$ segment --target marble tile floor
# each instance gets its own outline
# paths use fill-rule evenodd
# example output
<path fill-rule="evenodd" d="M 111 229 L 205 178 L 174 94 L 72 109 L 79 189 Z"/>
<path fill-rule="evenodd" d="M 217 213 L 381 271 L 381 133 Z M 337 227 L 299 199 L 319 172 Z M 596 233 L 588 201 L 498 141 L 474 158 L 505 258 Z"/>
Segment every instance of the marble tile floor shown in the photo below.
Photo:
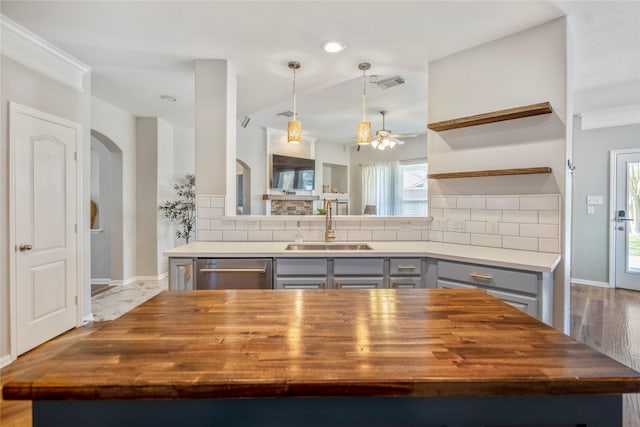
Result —
<path fill-rule="evenodd" d="M 92 297 L 92 311 L 96 322 L 113 320 L 119 317 L 161 292 L 168 289 L 168 279 L 159 280 L 139 281 L 125 285 L 116 286 L 106 291 Z"/>

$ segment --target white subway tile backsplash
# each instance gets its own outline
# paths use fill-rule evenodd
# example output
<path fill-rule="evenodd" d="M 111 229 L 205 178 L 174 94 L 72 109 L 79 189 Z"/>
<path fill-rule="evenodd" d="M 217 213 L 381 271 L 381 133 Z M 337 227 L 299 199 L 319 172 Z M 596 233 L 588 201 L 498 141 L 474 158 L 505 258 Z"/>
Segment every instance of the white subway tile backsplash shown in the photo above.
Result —
<path fill-rule="evenodd" d="M 444 215 L 444 209 L 440 208 L 430 208 L 429 212 L 430 216 L 434 217 L 435 218 L 442 218 Z"/>
<path fill-rule="evenodd" d="M 411 224 L 410 220 L 406 219 L 402 218 L 404 219 L 389 219 L 385 220 L 385 229 L 390 230 L 410 230 L 411 228 Z"/>
<path fill-rule="evenodd" d="M 347 240 L 352 241 L 368 241 L 372 240 L 372 231 L 366 230 L 348 230 L 348 236 Z"/>
<path fill-rule="evenodd" d="M 247 236 L 249 241 L 272 241 L 273 239 L 273 235 L 272 231 L 266 230 L 252 230 L 248 231 Z"/>
<path fill-rule="evenodd" d="M 538 251 L 538 239 L 529 237 L 503 236 L 503 248 L 521 250 Z"/>
<path fill-rule="evenodd" d="M 200 230 L 202 231 L 197 231 L 196 236 L 198 241 L 222 241 L 222 231 L 220 230 Z"/>
<path fill-rule="evenodd" d="M 429 241 L 430 239 L 430 237 L 431 231 L 424 230 L 422 231 L 421 240 L 425 241 Z"/>
<path fill-rule="evenodd" d="M 457 197 L 450 197 L 434 196 L 430 198 L 430 204 L 432 208 L 457 208 Z"/>
<path fill-rule="evenodd" d="M 221 229 L 226 231 L 235 230 L 236 228 L 236 221 L 232 220 L 225 219 L 221 221 Z"/>
<path fill-rule="evenodd" d="M 442 231 L 438 231 L 430 230 L 429 233 L 429 239 L 430 241 L 439 242 L 443 242 L 443 233 Z"/>
<path fill-rule="evenodd" d="M 348 232 L 347 230 L 343 230 L 337 229 L 336 232 L 336 241 L 348 241 Z M 319 231 L 320 235 L 320 237 L 317 241 L 321 241 L 324 239 L 324 235 L 323 231 Z"/>
<path fill-rule="evenodd" d="M 238 230 L 260 230 L 260 221 L 254 220 L 238 220 L 240 219 L 236 220 L 235 229 Z"/>
<path fill-rule="evenodd" d="M 279 241 L 290 242 L 294 241 L 295 233 L 295 231 L 286 230 L 274 230 L 273 232 L 272 230 L 273 236 L 273 241 Z"/>
<path fill-rule="evenodd" d="M 542 210 L 559 211 L 559 196 L 553 195 L 548 196 L 524 196 L 520 197 L 520 210 Z"/>
<path fill-rule="evenodd" d="M 224 215 L 223 209 L 217 208 L 198 208 L 197 211 L 197 217 L 205 219 L 220 218 Z"/>
<path fill-rule="evenodd" d="M 519 223 L 529 223 L 538 224 L 538 211 L 532 211 L 510 210 L 504 210 L 502 222 Z"/>
<path fill-rule="evenodd" d="M 480 233 L 485 234 L 487 231 L 486 227 L 487 223 L 483 221 L 466 221 L 466 226 L 465 231 L 469 232 L 470 233 Z"/>
<path fill-rule="evenodd" d="M 323 241 L 324 239 L 324 234 L 322 231 L 316 230 L 311 230 L 307 231 L 303 231 L 304 241 L 312 242 L 316 242 Z M 336 240 L 340 239 L 340 235 L 337 231 L 336 234 Z"/>
<path fill-rule="evenodd" d="M 449 243 L 463 244 L 470 245 L 470 233 L 448 232 L 444 232 L 443 239 L 444 242 Z"/>
<path fill-rule="evenodd" d="M 248 239 L 248 232 L 246 231 L 227 230 L 223 230 L 222 235 L 223 233 L 223 240 L 226 241 L 247 241 Z"/>
<path fill-rule="evenodd" d="M 325 223 L 324 219 L 320 220 L 314 221 L 309 222 L 309 226 L 310 230 L 324 230 L 325 228 Z M 341 222 L 339 226 L 335 226 L 338 228 L 342 228 L 342 224 Z"/>
<path fill-rule="evenodd" d="M 284 230 L 285 228 L 285 222 L 280 220 L 262 220 L 261 223 L 261 229 L 264 230 Z"/>
<path fill-rule="evenodd" d="M 219 219 L 210 219 L 209 222 L 209 230 L 222 230 L 222 219 L 218 218 Z"/>
<path fill-rule="evenodd" d="M 465 232 L 465 225 L 466 221 L 462 220 L 448 220 L 447 222 L 447 226 L 446 231 L 459 232 Z"/>
<path fill-rule="evenodd" d="M 463 220 L 470 220 L 471 218 L 471 213 L 470 209 L 444 209 L 444 216 L 446 219 Z"/>
<path fill-rule="evenodd" d="M 542 252 L 556 253 L 560 253 L 560 244 L 558 239 L 552 239 L 540 238 L 539 241 L 539 251 Z"/>
<path fill-rule="evenodd" d="M 225 204 L 225 197 L 223 196 L 211 196 L 210 199 L 210 206 L 214 208 L 223 208 L 224 210 Z"/>
<path fill-rule="evenodd" d="M 539 223 L 542 224 L 559 224 L 560 222 L 559 211 L 539 211 Z"/>
<path fill-rule="evenodd" d="M 397 240 L 400 241 L 418 241 L 422 239 L 422 235 L 420 231 L 416 230 L 404 231 L 401 230 L 397 232 Z"/>
<path fill-rule="evenodd" d="M 427 219 L 422 219 L 416 220 L 412 219 L 410 222 L 411 229 L 414 230 L 427 230 L 431 227 L 430 226 L 431 221 Z"/>
<path fill-rule="evenodd" d="M 520 224 L 520 236 L 528 237 L 549 238 L 559 238 L 559 229 L 557 225 L 547 224 Z"/>
<path fill-rule="evenodd" d="M 401 233 L 402 232 L 397 232 L 394 230 L 376 230 L 372 231 L 372 239 L 375 241 L 384 241 L 405 240 L 403 239 L 399 239 L 397 235 L 397 233 Z"/>
<path fill-rule="evenodd" d="M 470 219 L 474 221 L 502 221 L 502 210 L 471 210 Z"/>
<path fill-rule="evenodd" d="M 350 230 L 351 229 L 360 229 L 361 227 L 361 222 L 358 220 L 345 220 L 341 219 L 336 221 L 336 227 L 345 228 Z M 322 222 L 324 228 L 324 221 L 323 223 Z"/>
<path fill-rule="evenodd" d="M 506 196 L 502 197 L 487 197 L 487 209 L 505 209 L 516 210 L 520 208 L 520 202 L 518 196 Z"/>
<path fill-rule="evenodd" d="M 203 196 L 196 196 L 196 206 L 199 208 L 207 208 L 211 207 L 210 202 L 210 198 L 209 196 L 205 196 L 201 195 Z"/>
<path fill-rule="evenodd" d="M 361 220 L 360 225 L 361 229 L 374 230 L 384 230 L 385 228 L 385 221 L 382 219 L 367 219 L 369 218 Z"/>
<path fill-rule="evenodd" d="M 288 230 L 297 230 L 298 228 L 298 223 L 301 230 L 310 230 L 310 225 L 308 222 L 304 221 L 293 221 L 287 220 L 285 223 L 285 229 Z"/>
<path fill-rule="evenodd" d="M 500 235 L 504 235 L 519 236 L 519 224 L 515 223 L 499 223 L 499 233 Z"/>
<path fill-rule="evenodd" d="M 457 198 L 457 209 L 486 209 L 486 197 L 474 196 L 463 196 Z"/>
<path fill-rule="evenodd" d="M 208 219 L 197 219 L 196 224 L 196 230 L 209 230 L 210 228 L 210 220 Z"/>
<path fill-rule="evenodd" d="M 498 247 L 502 247 L 502 236 L 498 235 L 476 234 L 471 234 L 471 245 L 478 246 Z"/>

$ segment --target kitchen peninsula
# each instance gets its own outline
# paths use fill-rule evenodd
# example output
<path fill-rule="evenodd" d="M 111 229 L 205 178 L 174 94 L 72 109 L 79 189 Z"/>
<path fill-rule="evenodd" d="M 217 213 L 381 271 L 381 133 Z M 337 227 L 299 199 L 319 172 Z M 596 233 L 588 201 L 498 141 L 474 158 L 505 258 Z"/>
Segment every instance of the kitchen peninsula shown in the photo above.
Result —
<path fill-rule="evenodd" d="M 621 393 L 640 393 L 640 374 L 585 346 L 480 290 L 377 289 L 341 291 L 332 290 L 275 292 L 268 290 L 165 292 L 40 363 L 30 366 L 3 387 L 3 399 L 33 399 L 33 427 L 71 425 L 156 427 L 182 425 L 251 426 L 318 426 L 533 425 L 586 425 L 590 427 L 621 427 Z"/>

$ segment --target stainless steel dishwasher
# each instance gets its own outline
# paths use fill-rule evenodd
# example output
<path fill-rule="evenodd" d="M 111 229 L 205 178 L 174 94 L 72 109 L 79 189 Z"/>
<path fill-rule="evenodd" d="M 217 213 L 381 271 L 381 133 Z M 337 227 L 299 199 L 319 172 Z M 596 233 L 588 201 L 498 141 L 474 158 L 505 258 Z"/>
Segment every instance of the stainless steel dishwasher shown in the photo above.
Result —
<path fill-rule="evenodd" d="M 197 261 L 197 270 L 196 289 L 271 289 L 273 281 L 272 272 L 272 258 L 236 259 L 227 259 L 199 258 Z"/>

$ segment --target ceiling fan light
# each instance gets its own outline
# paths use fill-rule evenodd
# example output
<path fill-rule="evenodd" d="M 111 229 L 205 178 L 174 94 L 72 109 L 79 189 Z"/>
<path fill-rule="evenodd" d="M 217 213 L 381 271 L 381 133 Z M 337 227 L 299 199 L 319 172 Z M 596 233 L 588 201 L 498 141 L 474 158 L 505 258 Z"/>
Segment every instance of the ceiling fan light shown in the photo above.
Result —
<path fill-rule="evenodd" d="M 375 139 L 371 141 L 371 145 L 374 149 L 378 148 L 378 147 L 380 143 L 379 139 L 375 138 L 377 139 Z"/>
<path fill-rule="evenodd" d="M 288 122 L 287 137 L 288 135 L 288 143 L 297 144 L 301 142 L 302 137 L 302 133 L 301 122 L 297 120 L 292 120 Z"/>
<path fill-rule="evenodd" d="M 371 143 L 371 122 L 362 121 L 357 124 L 357 143 L 360 145 L 367 145 Z"/>
<path fill-rule="evenodd" d="M 396 145 L 396 141 L 392 139 L 387 140 L 388 142 L 389 149 L 390 148 L 394 148 Z"/>

